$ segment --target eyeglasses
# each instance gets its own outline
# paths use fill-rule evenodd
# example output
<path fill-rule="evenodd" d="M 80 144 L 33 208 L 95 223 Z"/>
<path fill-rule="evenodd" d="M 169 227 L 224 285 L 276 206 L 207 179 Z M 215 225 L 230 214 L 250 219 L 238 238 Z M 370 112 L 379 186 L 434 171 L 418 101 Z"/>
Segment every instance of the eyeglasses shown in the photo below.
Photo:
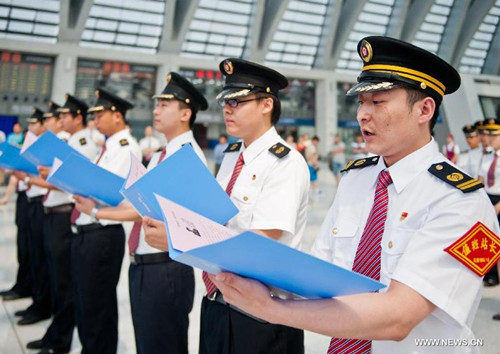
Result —
<path fill-rule="evenodd" d="M 245 100 L 227 99 L 222 99 L 218 100 L 218 103 L 222 108 L 226 106 L 227 105 L 231 107 L 232 108 L 236 108 L 240 103 L 244 103 L 252 101 L 260 100 L 262 98 L 258 97 L 260 98 L 256 98 Z"/>

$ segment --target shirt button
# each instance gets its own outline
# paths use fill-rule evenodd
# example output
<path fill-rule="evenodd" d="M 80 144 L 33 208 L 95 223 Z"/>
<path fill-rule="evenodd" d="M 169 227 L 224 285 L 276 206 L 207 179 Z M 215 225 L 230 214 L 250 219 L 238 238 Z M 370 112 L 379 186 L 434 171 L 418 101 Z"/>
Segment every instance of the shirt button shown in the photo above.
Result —
<path fill-rule="evenodd" d="M 338 234 L 338 228 L 334 227 L 332 230 L 332 232 L 334 235 Z"/>
<path fill-rule="evenodd" d="M 244 201 L 248 201 L 248 197 L 246 196 L 244 196 L 243 199 Z"/>
<path fill-rule="evenodd" d="M 393 247 L 393 242 L 391 241 L 389 241 L 388 245 L 389 249 L 392 249 Z"/>

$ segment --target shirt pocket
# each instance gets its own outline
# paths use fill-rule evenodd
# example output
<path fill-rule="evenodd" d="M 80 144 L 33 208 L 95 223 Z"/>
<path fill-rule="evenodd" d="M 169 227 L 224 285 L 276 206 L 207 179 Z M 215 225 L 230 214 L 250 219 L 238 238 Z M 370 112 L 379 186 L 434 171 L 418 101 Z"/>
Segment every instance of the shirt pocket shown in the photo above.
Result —
<path fill-rule="evenodd" d="M 331 231 L 334 253 L 334 263 L 345 268 L 351 269 L 357 248 L 357 243 L 358 237 L 356 237 L 359 229 L 359 221 L 351 217 L 341 216 L 333 224 Z"/>
<path fill-rule="evenodd" d="M 258 191 L 254 188 L 238 186 L 237 189 L 236 185 L 231 194 L 231 198 L 234 203 L 239 211 L 237 215 L 238 223 L 238 227 L 244 228 L 249 228 L 252 218 L 253 211 L 258 197 Z"/>
<path fill-rule="evenodd" d="M 417 231 L 413 229 L 399 228 L 395 228 L 393 229 L 385 230 L 381 246 L 382 250 L 381 269 L 381 281 L 385 279 L 389 281 L 409 243 Z"/>

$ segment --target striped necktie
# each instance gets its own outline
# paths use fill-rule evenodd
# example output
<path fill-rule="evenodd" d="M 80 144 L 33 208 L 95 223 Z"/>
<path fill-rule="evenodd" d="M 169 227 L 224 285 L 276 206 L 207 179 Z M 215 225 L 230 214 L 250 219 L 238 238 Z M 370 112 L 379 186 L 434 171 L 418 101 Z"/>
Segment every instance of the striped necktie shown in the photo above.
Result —
<path fill-rule="evenodd" d="M 142 222 L 134 222 L 134 224 L 130 233 L 128 240 L 129 254 L 133 255 L 137 249 L 139 244 L 140 235 L 142 224 Z M 162 150 L 157 164 L 160 164 L 165 157 L 166 155 L 166 145 Z"/>
<path fill-rule="evenodd" d="M 244 165 L 243 153 L 240 153 L 236 164 L 229 182 L 226 188 L 226 193 L 230 196 L 236 181 Z M 208 273 L 204 271 L 202 275 L 203 280 L 207 291 L 207 296 L 211 295 L 216 289 L 215 285 L 208 277 Z"/>
<path fill-rule="evenodd" d="M 358 246 L 354 261 L 352 270 L 356 272 L 376 280 L 380 280 L 381 248 L 381 242 L 384 231 L 389 199 L 387 188 L 392 182 L 389 172 L 382 170 L 378 177 L 375 193 L 374 202 Z M 370 353 L 371 349 L 371 341 L 367 340 L 349 339 L 332 338 L 327 354 L 338 354 L 342 353 L 349 354 L 359 354 Z"/>
<path fill-rule="evenodd" d="M 487 186 L 489 187 L 493 187 L 495 183 L 495 173 L 497 162 L 498 156 L 496 152 L 495 151 L 493 160 L 488 170 L 487 175 Z"/>

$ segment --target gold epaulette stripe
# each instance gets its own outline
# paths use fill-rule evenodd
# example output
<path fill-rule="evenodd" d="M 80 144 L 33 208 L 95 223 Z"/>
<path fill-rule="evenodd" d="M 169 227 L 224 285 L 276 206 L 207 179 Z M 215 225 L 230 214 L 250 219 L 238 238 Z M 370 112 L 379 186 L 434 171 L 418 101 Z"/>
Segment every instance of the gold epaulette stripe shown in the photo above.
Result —
<path fill-rule="evenodd" d="M 373 64 L 375 65 L 370 65 L 363 67 L 362 71 L 373 70 L 379 70 L 393 72 L 395 71 L 419 76 L 420 78 L 424 78 L 431 82 L 440 87 L 442 92 L 446 91 L 445 85 L 435 78 L 429 75 L 419 71 L 400 66 L 393 65 Z"/>
<path fill-rule="evenodd" d="M 462 183 L 456 186 L 458 188 L 462 190 L 470 188 L 477 185 L 482 183 L 475 179 L 472 179 L 472 180 Z"/>

